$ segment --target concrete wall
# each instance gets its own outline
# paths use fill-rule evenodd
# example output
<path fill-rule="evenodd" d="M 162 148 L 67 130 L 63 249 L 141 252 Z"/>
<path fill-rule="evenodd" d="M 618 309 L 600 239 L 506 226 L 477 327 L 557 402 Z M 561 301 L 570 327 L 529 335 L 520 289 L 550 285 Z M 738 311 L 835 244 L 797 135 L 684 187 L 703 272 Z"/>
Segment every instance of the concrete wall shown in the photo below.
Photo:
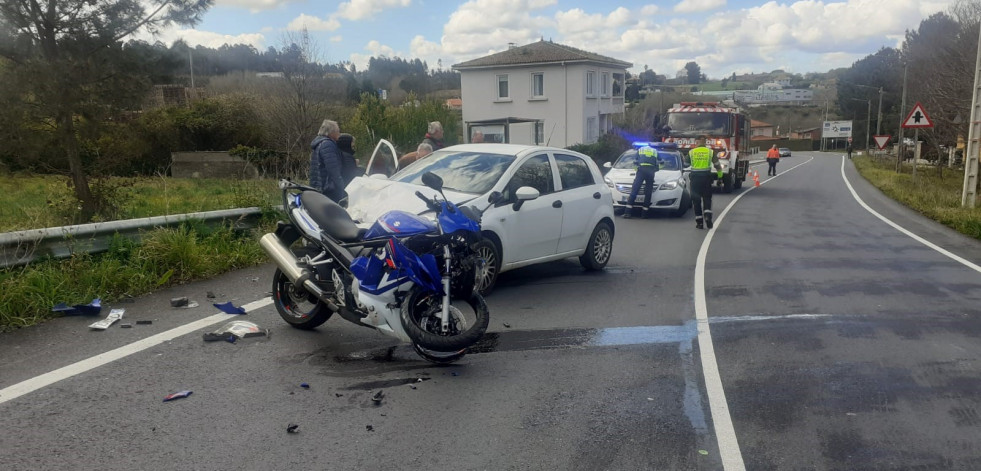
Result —
<path fill-rule="evenodd" d="M 174 152 L 172 156 L 171 175 L 175 178 L 217 178 L 240 179 L 255 179 L 259 177 L 259 173 L 257 169 L 240 157 L 231 156 L 226 152 Z"/>

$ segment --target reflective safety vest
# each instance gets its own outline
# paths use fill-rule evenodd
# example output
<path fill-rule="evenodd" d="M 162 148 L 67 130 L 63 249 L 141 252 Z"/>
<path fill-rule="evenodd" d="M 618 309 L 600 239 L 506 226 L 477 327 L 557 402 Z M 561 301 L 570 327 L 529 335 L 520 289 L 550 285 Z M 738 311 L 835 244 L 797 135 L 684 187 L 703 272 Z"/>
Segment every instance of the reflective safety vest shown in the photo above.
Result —
<path fill-rule="evenodd" d="M 692 171 L 709 171 L 712 166 L 712 161 L 713 151 L 705 146 L 693 148 L 689 151 L 689 155 L 691 162 Z"/>
<path fill-rule="evenodd" d="M 656 150 L 649 146 L 645 146 L 638 149 L 638 156 L 637 163 L 638 167 L 652 167 L 656 171 L 658 166 Z"/>

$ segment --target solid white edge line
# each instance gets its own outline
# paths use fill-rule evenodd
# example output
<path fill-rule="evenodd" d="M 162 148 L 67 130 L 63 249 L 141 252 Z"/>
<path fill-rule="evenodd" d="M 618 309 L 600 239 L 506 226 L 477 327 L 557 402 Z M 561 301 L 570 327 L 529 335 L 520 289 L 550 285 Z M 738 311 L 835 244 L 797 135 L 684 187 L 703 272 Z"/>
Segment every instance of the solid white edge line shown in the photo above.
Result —
<path fill-rule="evenodd" d="M 855 200 L 866 210 L 881 220 L 904 234 L 934 250 L 976 271 L 981 273 L 981 266 L 973 263 L 923 238 L 904 228 L 878 213 L 864 202 L 853 187 L 845 174 L 845 157 L 842 155 L 841 172 L 843 179 Z"/>
<path fill-rule="evenodd" d="M 1 404 L 50 385 L 147 349 L 203 328 L 228 320 L 242 317 L 239 315 L 220 313 L 172 329 L 66 366 L 7 387 L 0 390 L 0 404 Z M 264 298 L 242 306 L 247 312 L 267 306 L 272 303 L 272 298 Z"/>
<path fill-rule="evenodd" d="M 708 318 L 705 288 L 705 263 L 709 247 L 716 230 L 724 218 L 737 201 L 757 187 L 752 186 L 735 197 L 726 207 L 714 223 L 714 227 L 709 230 L 700 248 L 696 261 L 694 286 L 695 308 L 700 358 L 712 420 L 724 469 L 728 471 L 744 471 L 745 467 L 730 414 L 715 355 Z M 776 176 L 760 183 L 762 185 L 794 169 L 810 162 L 812 158 L 782 172 Z"/>

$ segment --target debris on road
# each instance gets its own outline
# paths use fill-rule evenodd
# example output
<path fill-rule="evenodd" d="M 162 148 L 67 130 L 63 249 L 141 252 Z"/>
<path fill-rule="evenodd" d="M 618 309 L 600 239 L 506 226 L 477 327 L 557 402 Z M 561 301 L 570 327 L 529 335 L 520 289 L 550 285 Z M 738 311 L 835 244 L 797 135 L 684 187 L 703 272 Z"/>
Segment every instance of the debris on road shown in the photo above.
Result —
<path fill-rule="evenodd" d="M 299 425 L 290 423 L 287 427 L 286 429 L 287 433 L 291 433 L 291 434 L 295 433 L 299 433 L 298 430 Z"/>
<path fill-rule="evenodd" d="M 305 383 L 301 383 L 300 386 L 301 388 L 308 389 L 310 388 L 309 384 L 304 382 Z"/>
<path fill-rule="evenodd" d="M 343 397 L 343 394 L 335 393 L 335 397 Z"/>
<path fill-rule="evenodd" d="M 101 311 L 101 298 L 95 298 L 88 304 L 77 304 L 69 307 L 66 303 L 59 303 L 52 308 L 52 312 L 60 312 L 63 316 L 82 315 L 98 315 Z"/>
<path fill-rule="evenodd" d="M 209 299 L 215 299 L 216 297 L 215 293 L 211 291 L 207 291 L 206 297 Z"/>
<path fill-rule="evenodd" d="M 371 400 L 377 405 L 380 405 L 384 397 L 384 391 L 380 390 L 372 396 Z"/>
<path fill-rule="evenodd" d="M 702 455 L 706 455 L 707 456 L 709 454 L 707 450 L 698 450 L 698 453 Z"/>
<path fill-rule="evenodd" d="M 459 376 L 459 373 L 457 372 L 452 372 L 451 375 L 454 376 Z"/>
<path fill-rule="evenodd" d="M 253 337 L 268 336 L 268 329 L 262 329 L 256 323 L 248 321 L 238 320 L 227 323 L 215 331 L 203 334 L 204 341 L 217 341 L 224 340 L 234 344 L 237 339 Z"/>
<path fill-rule="evenodd" d="M 150 325 L 152 324 L 152 320 L 137 320 L 136 323 L 138 325 Z"/>
<path fill-rule="evenodd" d="M 197 302 L 190 300 L 186 297 L 180 297 L 176 298 L 172 298 L 170 302 L 172 307 L 191 308 L 195 308 L 199 306 Z"/>
<path fill-rule="evenodd" d="M 371 425 L 366 425 L 366 430 L 369 432 L 373 432 L 374 430 L 373 426 Z"/>
<path fill-rule="evenodd" d="M 228 314 L 246 314 L 246 311 L 241 307 L 235 307 L 231 301 L 221 304 L 213 303 L 214 307 Z"/>
<path fill-rule="evenodd" d="M 132 328 L 132 324 L 128 323 L 127 323 L 120 324 L 119 328 Z"/>
<path fill-rule="evenodd" d="M 503 326 L 506 328 L 510 328 L 511 326 L 511 325 L 507 323 L 503 323 Z"/>
<path fill-rule="evenodd" d="M 120 320 L 124 316 L 125 309 L 112 309 L 109 314 L 105 319 L 101 320 L 89 325 L 90 328 L 96 330 L 105 330 L 109 328 L 112 324 Z"/>
<path fill-rule="evenodd" d="M 193 391 L 187 390 L 182 391 L 168 395 L 163 399 L 163 402 L 167 402 L 172 401 L 178 399 L 185 398 L 191 395 Z"/>

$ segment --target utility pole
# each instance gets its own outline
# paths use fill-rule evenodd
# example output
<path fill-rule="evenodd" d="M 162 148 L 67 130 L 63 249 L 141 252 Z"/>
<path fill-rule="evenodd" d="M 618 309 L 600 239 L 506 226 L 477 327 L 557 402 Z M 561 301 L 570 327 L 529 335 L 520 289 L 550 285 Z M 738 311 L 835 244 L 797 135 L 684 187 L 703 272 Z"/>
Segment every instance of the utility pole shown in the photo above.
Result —
<path fill-rule="evenodd" d="M 871 142 L 870 130 L 871 112 L 871 100 L 866 100 L 868 108 L 867 110 L 866 143 L 866 153 L 871 154 L 870 144 Z"/>
<path fill-rule="evenodd" d="M 876 134 L 879 135 L 881 134 L 882 106 L 882 100 L 883 90 L 881 86 L 879 89 L 879 99 L 878 106 L 877 123 Z"/>
<path fill-rule="evenodd" d="M 193 90 L 195 86 L 194 83 L 193 57 L 193 51 L 189 46 L 189 51 L 188 49 L 189 54 L 190 72 L 190 77 L 191 89 Z"/>
<path fill-rule="evenodd" d="M 972 100 L 968 144 L 965 150 L 965 170 L 964 185 L 962 195 L 962 207 L 975 208 L 977 199 L 979 155 L 979 139 L 981 139 L 981 32 L 979 32 L 978 53 L 976 60 L 974 84 L 974 94 Z"/>
<path fill-rule="evenodd" d="M 905 154 L 905 147 L 903 121 L 905 119 L 906 109 L 907 86 L 908 64 L 907 62 L 904 66 L 904 75 L 901 104 L 901 111 L 899 114 L 899 145 L 898 150 L 896 172 L 901 173 L 901 164 Z"/>

